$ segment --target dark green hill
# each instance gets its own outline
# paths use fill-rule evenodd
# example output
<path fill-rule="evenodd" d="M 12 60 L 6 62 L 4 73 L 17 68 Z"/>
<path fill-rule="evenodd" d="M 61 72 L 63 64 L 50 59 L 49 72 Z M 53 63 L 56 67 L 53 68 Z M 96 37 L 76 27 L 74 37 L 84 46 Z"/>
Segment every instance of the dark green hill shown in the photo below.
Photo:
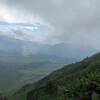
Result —
<path fill-rule="evenodd" d="M 64 85 L 70 81 L 75 77 L 79 77 L 84 75 L 85 77 L 85 73 L 88 71 L 89 72 L 93 71 L 98 68 L 100 68 L 100 53 L 98 53 L 94 55 L 93 56 L 88 58 L 88 57 L 83 60 L 79 62 L 75 63 L 65 66 L 62 68 L 58 70 L 52 72 L 51 74 L 37 82 L 33 84 L 29 84 L 24 86 L 12 96 L 11 100 L 49 100 L 48 96 L 44 93 L 44 87 L 47 82 L 51 80 L 55 82 L 58 85 L 62 85 L 60 86 Z"/>

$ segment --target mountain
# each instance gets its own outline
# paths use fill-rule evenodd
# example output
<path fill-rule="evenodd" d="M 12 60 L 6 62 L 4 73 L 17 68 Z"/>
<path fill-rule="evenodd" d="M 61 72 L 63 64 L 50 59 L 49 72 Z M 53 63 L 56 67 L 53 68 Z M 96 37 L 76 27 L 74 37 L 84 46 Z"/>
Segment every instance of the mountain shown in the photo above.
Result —
<path fill-rule="evenodd" d="M 20 51 L 21 50 L 22 42 L 17 40 L 18 39 L 14 39 L 9 37 L 4 36 L 0 36 L 0 50 L 7 51 Z"/>
<path fill-rule="evenodd" d="M 0 50 L 0 93 L 4 94 L 8 96 L 9 96 L 13 94 L 13 92 L 17 91 L 19 88 L 28 83 L 36 82 L 37 81 L 44 77 L 54 70 L 58 69 L 67 64 L 77 61 L 77 59 L 71 58 L 67 58 L 52 56 L 36 54 L 35 55 L 33 54 L 29 56 L 25 56 L 22 54 L 18 52 L 9 52 Z"/>
<path fill-rule="evenodd" d="M 75 77 L 79 77 L 87 75 L 84 73 L 94 71 L 95 69 L 100 68 L 100 53 L 98 53 L 92 56 L 93 57 L 88 57 L 83 60 L 82 61 L 67 65 L 68 66 L 65 66 L 62 68 L 52 72 L 52 73 L 45 77 L 39 81 L 35 83 L 31 84 L 29 84 L 25 85 L 14 94 L 11 98 L 11 100 L 48 100 L 50 99 L 47 94 L 45 94 L 44 90 L 45 84 L 51 80 L 55 82 L 56 84 L 60 86 L 64 86 Z"/>
<path fill-rule="evenodd" d="M 73 58 L 82 59 L 87 56 L 89 56 L 97 52 L 99 50 L 93 49 L 95 48 L 88 47 L 82 46 L 84 47 L 78 47 L 74 45 L 74 47 L 71 45 L 63 43 L 53 44 L 54 45 L 50 44 L 46 44 L 38 43 L 34 41 L 29 41 L 29 38 L 28 40 L 20 39 L 22 35 L 16 34 L 15 33 L 13 37 L 12 37 L 4 35 L 0 35 L 0 50 L 6 51 L 9 52 L 19 52 L 25 55 L 38 54 L 48 55 L 55 56 L 64 57 Z"/>
<path fill-rule="evenodd" d="M 58 43 L 60 44 L 50 45 L 47 47 L 45 48 L 47 49 L 43 49 L 42 47 L 41 52 L 44 54 L 53 55 L 63 57 L 70 57 L 80 59 L 82 59 L 88 56 L 90 56 L 95 53 L 97 52 L 97 50 L 90 47 L 84 47 L 86 46 L 80 47 L 78 47 L 74 45 L 74 47 L 71 45 L 63 43 Z"/>

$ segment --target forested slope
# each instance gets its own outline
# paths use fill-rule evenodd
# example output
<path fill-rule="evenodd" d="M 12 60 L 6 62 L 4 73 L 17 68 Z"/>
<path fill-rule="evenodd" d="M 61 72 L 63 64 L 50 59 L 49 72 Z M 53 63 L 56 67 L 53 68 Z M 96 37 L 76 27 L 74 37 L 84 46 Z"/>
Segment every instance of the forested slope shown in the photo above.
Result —
<path fill-rule="evenodd" d="M 64 86 L 75 77 L 79 77 L 87 75 L 86 74 L 86 72 L 90 72 L 95 70 L 96 69 L 100 68 L 100 53 L 98 53 L 94 55 L 93 56 L 88 58 L 88 57 L 83 60 L 79 62 L 75 63 L 65 66 L 62 68 L 53 72 L 49 75 L 41 80 L 33 84 L 31 84 L 24 86 L 12 96 L 11 100 L 47 100 L 51 99 L 49 97 L 44 91 L 46 83 L 50 81 L 51 79 L 56 85 L 63 86 Z"/>

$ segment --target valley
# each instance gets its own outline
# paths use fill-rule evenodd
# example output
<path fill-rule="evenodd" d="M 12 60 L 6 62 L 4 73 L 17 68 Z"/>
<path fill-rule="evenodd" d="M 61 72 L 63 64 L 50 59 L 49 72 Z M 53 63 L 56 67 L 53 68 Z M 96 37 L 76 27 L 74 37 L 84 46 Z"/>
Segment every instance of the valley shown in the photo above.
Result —
<path fill-rule="evenodd" d="M 46 76 L 54 70 L 58 69 L 67 64 L 69 64 L 69 60 L 71 62 L 75 62 L 76 60 L 77 59 L 69 58 L 60 57 L 44 55 L 39 55 L 35 54 L 37 55 L 24 56 L 23 54 L 16 52 L 12 52 L 12 53 L 10 52 L 0 51 L 0 93 L 4 94 L 8 96 L 10 96 L 21 87 L 26 84 L 35 82 Z"/>
<path fill-rule="evenodd" d="M 63 93 L 67 93 L 67 89 L 66 91 L 65 87 L 69 89 L 67 85 L 69 84 L 69 85 L 73 84 L 73 87 L 77 86 L 78 84 L 76 84 L 80 81 L 76 80 L 78 81 L 73 80 L 77 78 L 80 79 L 81 79 L 85 82 L 84 78 L 86 77 L 86 73 L 90 73 L 91 73 L 90 75 L 88 74 L 89 78 L 92 81 L 90 82 L 94 82 L 93 79 L 95 79 L 95 74 L 93 74 L 94 71 L 98 69 L 100 70 L 100 53 L 97 53 L 90 57 L 88 57 L 79 62 L 78 62 L 64 66 L 64 67 L 52 72 L 52 73 L 48 75 L 39 81 L 35 83 L 29 84 L 27 84 L 25 85 L 16 92 L 15 93 L 10 99 L 11 100 L 52 100 L 52 96 L 47 95 L 47 92 L 44 92 L 44 90 L 47 83 L 51 88 L 48 87 L 47 89 L 51 90 L 53 88 L 51 87 L 56 85 L 57 87 L 61 87 L 62 89 L 61 88 L 64 97 L 65 94 Z M 59 94 L 60 93 L 56 91 L 57 94 L 56 95 L 54 99 L 56 100 L 60 100 Z M 82 87 L 80 87 L 80 89 L 84 89 L 83 88 L 85 83 L 80 83 Z M 73 94 L 76 96 L 79 95 L 78 97 L 82 98 L 84 97 L 80 97 L 83 95 L 75 94 L 77 95 Z M 77 87 L 76 88 L 74 88 L 74 90 L 72 90 L 73 93 L 75 89 L 76 89 L 77 92 Z M 91 87 L 90 83 L 88 86 Z M 91 99 L 85 99 L 88 100 L 93 100 Z M 95 100 L 100 100 L 98 99 L 92 99 Z M 76 99 L 71 99 L 74 100 L 78 100 Z M 100 94 L 100 90 L 98 90 L 99 92 Z M 62 96 L 61 93 L 60 95 Z M 76 81 L 77 83 L 75 83 Z M 63 90 L 64 88 L 64 92 Z M 83 92 L 82 90 L 81 92 Z M 73 97 L 75 98 L 77 97 Z M 67 100 L 66 98 L 65 100 Z M 70 100 L 69 98 L 68 100 Z M 55 82 L 55 85 L 54 84 Z M 74 85 L 75 84 L 77 85 Z M 86 85 L 87 87 L 87 84 Z M 54 94 L 54 91 L 53 92 Z"/>

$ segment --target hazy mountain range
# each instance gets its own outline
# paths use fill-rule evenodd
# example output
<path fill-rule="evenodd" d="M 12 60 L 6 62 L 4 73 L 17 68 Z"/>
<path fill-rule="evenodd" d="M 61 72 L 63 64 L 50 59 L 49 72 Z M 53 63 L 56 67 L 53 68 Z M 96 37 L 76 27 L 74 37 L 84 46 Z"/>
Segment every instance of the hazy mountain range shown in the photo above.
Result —
<path fill-rule="evenodd" d="M 31 41 L 19 39 L 19 38 L 7 36 L 5 35 L 1 35 L 0 38 L 0 50 L 12 52 L 20 52 L 24 54 L 25 55 L 30 55 L 31 53 L 34 54 L 39 54 L 50 55 L 63 57 L 67 57 L 81 59 L 87 56 L 89 56 L 96 52 L 98 51 L 94 49 L 89 47 L 82 47 L 80 48 L 76 46 L 76 48 L 74 45 L 74 47 L 68 44 L 63 43 L 55 44 L 51 45 L 53 44 L 43 44 Z"/>

